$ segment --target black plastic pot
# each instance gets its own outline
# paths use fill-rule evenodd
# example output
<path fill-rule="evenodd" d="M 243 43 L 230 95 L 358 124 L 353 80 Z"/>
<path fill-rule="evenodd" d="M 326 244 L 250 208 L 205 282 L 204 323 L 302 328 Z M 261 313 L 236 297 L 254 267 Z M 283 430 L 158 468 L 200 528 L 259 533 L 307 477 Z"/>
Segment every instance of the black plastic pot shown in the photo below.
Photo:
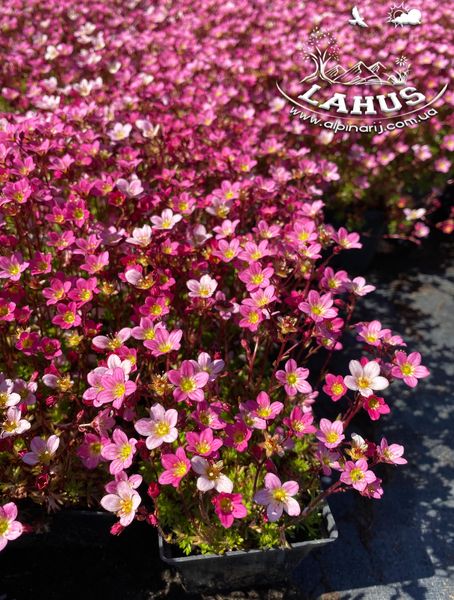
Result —
<path fill-rule="evenodd" d="M 332 513 L 326 503 L 322 511 L 326 532 L 326 537 L 320 539 L 294 543 L 290 549 L 280 549 L 241 551 L 228 552 L 223 555 L 208 554 L 183 557 L 174 557 L 174 548 L 159 537 L 159 550 L 161 559 L 179 572 L 184 586 L 187 592 L 191 593 L 212 592 L 261 585 L 274 585 L 287 582 L 291 577 L 293 572 L 302 559 L 314 550 L 320 548 L 337 539 L 338 531 Z"/>

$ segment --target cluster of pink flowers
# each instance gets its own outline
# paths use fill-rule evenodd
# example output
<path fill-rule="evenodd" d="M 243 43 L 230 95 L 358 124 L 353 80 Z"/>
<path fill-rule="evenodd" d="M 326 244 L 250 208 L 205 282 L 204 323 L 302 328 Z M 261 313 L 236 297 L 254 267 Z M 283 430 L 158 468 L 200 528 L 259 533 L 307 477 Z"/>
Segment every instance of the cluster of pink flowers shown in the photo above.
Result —
<path fill-rule="evenodd" d="M 298 79 L 301 24 L 315 25 L 314 2 L 196 3 L 85 2 L 56 4 L 11 0 L 0 16 L 0 43 L 9 56 L 1 67 L 3 83 L 0 126 L 0 467 L 5 474 L 0 483 L 0 548 L 20 534 L 14 503 L 27 496 L 52 509 L 62 505 L 85 503 L 97 495 L 103 507 L 119 517 L 118 531 L 137 517 L 166 528 L 165 502 L 181 492 L 186 499 L 199 494 L 200 506 L 185 507 L 195 519 L 206 519 L 213 510 L 223 528 L 307 517 L 318 504 L 316 490 L 303 486 L 291 461 L 303 446 L 312 473 L 340 472 L 332 492 L 351 487 L 372 498 L 381 496 L 380 478 L 372 470 L 380 463 L 402 464 L 402 447 L 350 438 L 346 427 L 360 409 L 376 420 L 391 411 L 392 402 L 376 395 L 397 379 L 411 387 L 428 374 L 417 352 L 405 353 L 403 340 L 376 321 L 352 323 L 355 302 L 375 289 L 363 279 L 329 266 L 332 256 L 361 247 L 360 235 L 325 221 L 325 206 L 348 193 L 359 203 L 367 194 L 382 199 L 388 189 L 402 234 L 417 235 L 428 212 L 411 204 L 408 183 L 423 164 L 427 180 L 446 181 L 447 152 L 454 143 L 441 121 L 433 119 L 420 128 L 374 139 L 352 135 L 307 137 L 308 125 L 291 119 L 274 86 L 276 78 L 290 85 Z M 443 8 L 430 1 L 420 41 L 411 40 L 399 50 L 415 61 L 415 75 L 433 88 L 448 72 L 448 63 L 431 59 L 442 34 Z M 331 358 L 343 349 L 342 338 L 351 332 L 372 356 L 351 362 L 350 373 L 328 373 Z M 372 29 L 366 44 L 358 49 L 344 30 L 338 32 L 346 57 L 378 58 L 387 52 L 383 35 Z M 317 408 L 318 397 L 338 403 L 339 417 L 333 422 L 321 418 Z M 325 366 L 317 372 L 310 361 L 318 353 L 326 355 Z M 85 477 L 90 483 L 89 499 L 82 497 L 79 482 Z M 437 135 L 438 147 L 425 149 L 424 136 Z M 326 26 L 334 29 L 337 13 L 326 14 Z M 249 487 L 243 482 L 246 465 L 254 474 Z M 446 42 L 442 51 L 448 58 L 452 50 Z M 386 44 L 398 42 L 392 30 Z M 395 162 L 395 174 L 389 177 L 389 165 Z M 349 176 L 339 178 L 340 165 Z"/>

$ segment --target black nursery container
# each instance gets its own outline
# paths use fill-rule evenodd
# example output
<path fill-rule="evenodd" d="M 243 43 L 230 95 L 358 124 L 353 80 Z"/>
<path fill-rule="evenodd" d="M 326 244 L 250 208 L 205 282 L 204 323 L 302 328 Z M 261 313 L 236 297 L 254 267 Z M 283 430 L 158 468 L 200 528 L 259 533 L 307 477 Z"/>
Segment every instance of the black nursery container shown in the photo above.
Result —
<path fill-rule="evenodd" d="M 320 539 L 294 543 L 290 549 L 280 549 L 241 551 L 234 551 L 221 555 L 210 554 L 181 557 L 173 557 L 173 546 L 167 543 L 159 536 L 159 550 L 161 559 L 179 572 L 184 586 L 187 592 L 191 593 L 212 592 L 261 585 L 274 585 L 286 582 L 291 578 L 293 572 L 302 559 L 314 550 L 320 548 L 337 539 L 338 531 L 332 513 L 326 503 L 322 511 L 326 533 L 326 537 Z"/>

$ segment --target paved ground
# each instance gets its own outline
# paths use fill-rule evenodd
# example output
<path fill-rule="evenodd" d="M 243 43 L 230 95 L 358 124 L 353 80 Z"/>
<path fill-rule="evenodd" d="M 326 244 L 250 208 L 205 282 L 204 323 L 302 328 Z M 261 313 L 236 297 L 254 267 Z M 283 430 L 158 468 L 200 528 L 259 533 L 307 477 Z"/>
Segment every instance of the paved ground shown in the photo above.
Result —
<path fill-rule="evenodd" d="M 298 588 L 283 590 L 252 590 L 208 597 L 203 600 L 402 600 L 454 600 L 454 451 L 451 439 L 454 428 L 454 366 L 453 362 L 454 318 L 454 244 L 445 243 L 423 253 L 402 251 L 388 259 L 381 257 L 372 267 L 368 279 L 377 284 L 378 290 L 367 302 L 367 318 L 375 317 L 405 336 L 410 348 L 420 350 L 432 372 L 431 378 L 423 383 L 415 395 L 402 385 L 392 401 L 393 415 L 374 425 L 373 435 L 376 440 L 382 432 L 391 440 L 406 444 L 409 466 L 397 470 L 389 469 L 383 499 L 378 502 L 365 501 L 357 495 L 346 494 L 333 498 L 331 506 L 339 528 L 339 541 L 307 557 L 297 574 Z M 175 577 L 159 568 L 152 531 L 138 527 L 118 538 L 98 539 L 103 545 L 98 549 L 67 547 L 44 552 L 19 550 L 5 552 L 0 561 L 0 600 L 47 600 L 72 598 L 114 600 L 176 600 L 186 598 Z M 365 419 L 359 427 L 371 428 Z"/>

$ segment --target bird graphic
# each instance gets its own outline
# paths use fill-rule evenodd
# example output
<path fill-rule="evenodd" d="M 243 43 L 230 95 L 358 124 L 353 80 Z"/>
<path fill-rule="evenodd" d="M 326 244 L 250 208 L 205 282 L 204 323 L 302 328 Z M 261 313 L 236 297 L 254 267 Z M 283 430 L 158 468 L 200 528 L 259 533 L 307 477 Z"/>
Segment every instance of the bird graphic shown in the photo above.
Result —
<path fill-rule="evenodd" d="M 350 25 L 358 25 L 358 26 L 363 28 L 367 28 L 368 26 L 362 17 L 361 17 L 358 9 L 355 5 L 352 10 L 352 15 L 354 18 L 349 20 Z"/>

